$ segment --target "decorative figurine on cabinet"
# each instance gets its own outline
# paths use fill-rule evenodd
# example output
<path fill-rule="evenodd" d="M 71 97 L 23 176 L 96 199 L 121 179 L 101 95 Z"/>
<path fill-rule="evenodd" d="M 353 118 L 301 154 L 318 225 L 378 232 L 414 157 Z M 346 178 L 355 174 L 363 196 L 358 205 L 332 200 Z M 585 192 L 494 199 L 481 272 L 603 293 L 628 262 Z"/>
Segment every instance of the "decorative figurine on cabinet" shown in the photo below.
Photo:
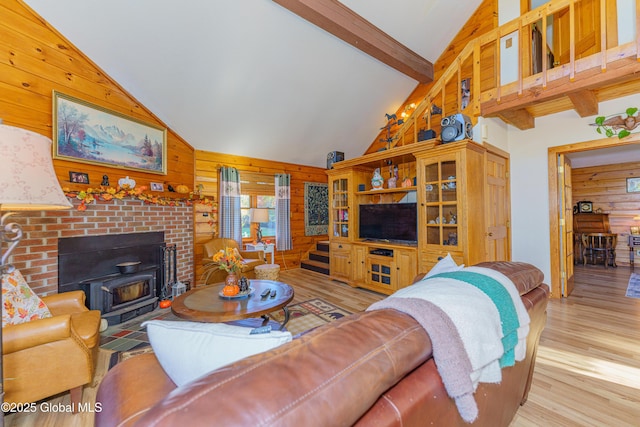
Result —
<path fill-rule="evenodd" d="M 390 168 L 390 174 L 391 176 L 387 182 L 388 184 L 388 188 L 395 188 L 397 187 L 398 173 L 398 167 L 396 166 L 391 167 L 390 165 L 389 170 Z"/>
<path fill-rule="evenodd" d="M 374 190 L 383 189 L 384 179 L 381 174 L 380 169 L 381 168 L 375 168 L 374 173 L 371 181 L 372 187 Z"/>

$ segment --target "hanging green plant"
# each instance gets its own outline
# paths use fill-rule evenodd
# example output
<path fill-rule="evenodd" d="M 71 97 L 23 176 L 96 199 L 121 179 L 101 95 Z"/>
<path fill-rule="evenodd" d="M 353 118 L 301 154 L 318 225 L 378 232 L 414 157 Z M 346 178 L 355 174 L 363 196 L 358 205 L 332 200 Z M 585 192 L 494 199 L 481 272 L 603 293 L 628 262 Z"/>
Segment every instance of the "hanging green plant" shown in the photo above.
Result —
<path fill-rule="evenodd" d="M 640 119 L 636 113 L 638 112 L 638 108 L 634 107 L 630 107 L 625 110 L 626 118 L 623 114 L 619 114 L 608 116 L 597 116 L 593 125 L 597 127 L 596 131 L 609 137 L 617 136 L 621 139 L 630 135 L 632 130 L 636 129 L 640 124 Z"/>

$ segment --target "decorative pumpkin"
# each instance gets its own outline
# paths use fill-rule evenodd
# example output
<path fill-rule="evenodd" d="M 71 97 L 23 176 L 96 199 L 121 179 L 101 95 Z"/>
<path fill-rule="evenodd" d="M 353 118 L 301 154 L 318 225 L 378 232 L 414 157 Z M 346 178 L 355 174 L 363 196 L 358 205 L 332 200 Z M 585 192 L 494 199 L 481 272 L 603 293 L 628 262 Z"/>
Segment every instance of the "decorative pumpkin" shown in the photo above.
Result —
<path fill-rule="evenodd" d="M 185 185 L 178 185 L 176 188 L 176 192 L 183 194 L 189 193 L 189 188 Z"/>
<path fill-rule="evenodd" d="M 222 290 L 222 294 L 225 296 L 234 296 L 238 294 L 240 289 L 238 285 L 237 284 L 235 285 L 225 285 Z"/>
<path fill-rule="evenodd" d="M 166 308 L 170 307 L 172 303 L 171 300 L 161 300 L 159 303 L 159 307 L 163 309 Z"/>

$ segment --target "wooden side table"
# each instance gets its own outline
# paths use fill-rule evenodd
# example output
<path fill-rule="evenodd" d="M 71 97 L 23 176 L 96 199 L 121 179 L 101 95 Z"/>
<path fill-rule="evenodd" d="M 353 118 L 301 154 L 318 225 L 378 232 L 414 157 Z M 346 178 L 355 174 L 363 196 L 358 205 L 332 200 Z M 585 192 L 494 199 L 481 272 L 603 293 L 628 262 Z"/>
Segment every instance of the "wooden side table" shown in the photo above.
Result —
<path fill-rule="evenodd" d="M 275 248 L 275 244 L 273 243 L 265 244 L 267 243 L 257 243 L 255 244 L 245 244 L 245 250 L 260 250 L 264 251 L 265 257 L 265 262 L 267 261 L 266 254 L 270 254 L 270 264 L 274 264 Z"/>

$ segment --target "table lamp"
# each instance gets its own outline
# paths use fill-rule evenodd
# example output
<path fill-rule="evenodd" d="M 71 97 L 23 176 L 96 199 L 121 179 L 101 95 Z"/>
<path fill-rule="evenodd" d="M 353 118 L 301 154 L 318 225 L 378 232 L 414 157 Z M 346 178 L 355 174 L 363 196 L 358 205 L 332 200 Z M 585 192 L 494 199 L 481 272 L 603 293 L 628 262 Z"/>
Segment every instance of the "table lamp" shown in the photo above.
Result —
<path fill-rule="evenodd" d="M 64 194 L 57 179 L 53 166 L 51 151 L 51 140 L 43 135 L 22 129 L 0 124 L 0 211 L 2 215 L 0 219 L 0 274 L 11 273 L 14 269 L 12 265 L 8 264 L 8 257 L 21 240 L 23 233 L 20 224 L 8 221 L 9 217 L 17 211 L 34 211 L 68 209 L 73 207 Z M 4 402 L 4 394 L 2 364 L 0 359 L 0 402 Z M 2 335 L 0 327 L 0 356 L 2 353 Z M 4 425 L 3 413 L 0 413 L 0 425 Z M 0 294 L 0 306 L 3 304 Z M 6 242 L 7 249 L 3 250 Z"/>
<path fill-rule="evenodd" d="M 256 236 L 257 234 L 257 243 L 262 243 L 262 236 L 261 223 L 269 223 L 269 210 L 265 208 L 251 208 L 249 212 L 250 218 L 250 223 L 257 223 Z"/>

